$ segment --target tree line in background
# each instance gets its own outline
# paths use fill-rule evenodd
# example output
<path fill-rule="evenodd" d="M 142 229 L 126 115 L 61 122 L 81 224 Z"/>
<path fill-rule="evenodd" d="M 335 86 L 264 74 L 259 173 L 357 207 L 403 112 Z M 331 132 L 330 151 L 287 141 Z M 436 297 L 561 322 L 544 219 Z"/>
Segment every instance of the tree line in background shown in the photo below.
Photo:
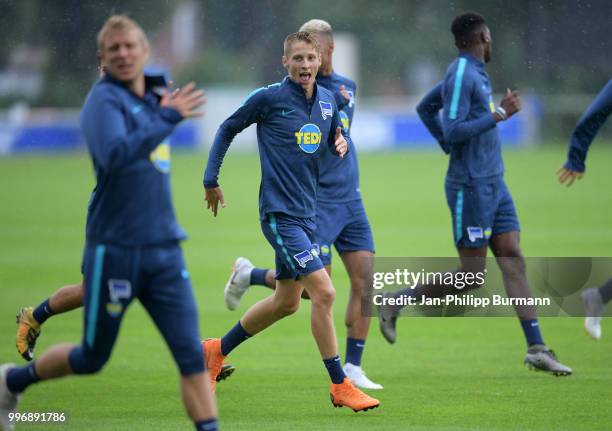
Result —
<path fill-rule="evenodd" d="M 360 45 L 360 95 L 413 94 L 408 77 L 412 66 L 424 62 L 432 65 L 432 81 L 442 78 L 446 67 L 456 54 L 450 29 L 452 18 L 463 11 L 472 10 L 485 15 L 493 34 L 493 60 L 488 69 L 497 92 L 506 87 L 536 89 L 541 94 L 597 92 L 610 77 L 610 55 L 612 47 L 612 2 L 606 0 L 549 2 L 518 0 L 512 2 L 483 0 L 431 1 L 426 2 L 391 0 L 373 2 L 366 0 L 311 0 L 305 1 L 264 0 L 248 1 L 194 0 L 199 29 L 198 52 L 192 61 L 172 68 L 176 80 L 195 79 L 204 86 L 219 83 L 257 85 L 275 80 L 283 76 L 280 60 L 283 38 L 311 17 L 327 19 L 336 30 L 354 33 Z M 0 46 L 0 70 L 28 65 L 15 66 L 15 52 L 17 47 L 30 47 L 44 53 L 38 66 L 45 79 L 42 90 L 30 103 L 35 106 L 79 106 L 96 76 L 95 36 L 102 23 L 112 13 L 126 12 L 140 23 L 151 37 L 163 30 L 179 2 L 164 0 L 104 0 L 94 1 L 58 0 L 51 2 L 40 0 L 0 1 L 3 42 Z M 0 103 L 5 108 L 12 100 L 5 97 Z"/>

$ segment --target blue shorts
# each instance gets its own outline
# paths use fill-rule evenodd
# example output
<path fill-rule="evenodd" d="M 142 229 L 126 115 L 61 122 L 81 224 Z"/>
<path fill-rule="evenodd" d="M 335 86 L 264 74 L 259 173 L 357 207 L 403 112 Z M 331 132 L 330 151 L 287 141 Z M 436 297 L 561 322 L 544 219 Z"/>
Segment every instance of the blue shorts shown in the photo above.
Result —
<path fill-rule="evenodd" d="M 508 232 L 521 230 L 511 194 L 503 180 L 492 184 L 478 184 L 466 185 L 447 182 L 445 186 L 447 200 L 452 216 L 454 239 L 457 248 L 479 248 L 488 246 L 489 239 L 493 236 Z"/>
<path fill-rule="evenodd" d="M 178 242 L 162 246 L 130 248 L 111 245 L 95 244 L 86 245 L 84 256 L 84 333 L 82 344 L 71 352 L 70 359 L 76 373 L 88 363 L 105 362 L 110 356 L 117 337 L 122 319 L 133 298 L 138 298 L 153 320 L 169 347 L 182 375 L 188 375 L 202 372 L 204 368 L 197 309 L 188 273 L 183 258 L 182 251 Z"/>
<path fill-rule="evenodd" d="M 267 213 L 261 223 L 262 232 L 275 251 L 276 279 L 296 279 L 300 276 L 307 275 L 324 267 L 319 257 L 319 249 L 313 244 L 312 233 L 315 227 L 314 218 L 302 218 L 291 216 L 281 213 Z"/>
<path fill-rule="evenodd" d="M 353 251 L 369 251 L 374 252 L 374 242 L 369 222 L 361 199 L 339 204 L 317 202 L 315 240 L 320 249 L 320 258 L 324 265 L 330 265 L 332 256 L 331 251 L 331 245 L 334 245 L 338 253 Z"/>

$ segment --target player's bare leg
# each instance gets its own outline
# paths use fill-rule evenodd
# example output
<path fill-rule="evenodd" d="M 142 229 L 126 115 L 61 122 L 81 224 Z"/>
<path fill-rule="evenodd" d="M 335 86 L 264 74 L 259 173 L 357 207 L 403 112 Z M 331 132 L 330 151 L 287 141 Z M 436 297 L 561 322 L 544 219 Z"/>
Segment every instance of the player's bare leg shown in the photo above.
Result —
<path fill-rule="evenodd" d="M 208 372 L 204 371 L 196 374 L 185 376 L 181 376 L 180 380 L 181 386 L 181 392 L 184 404 L 188 415 L 194 422 L 198 422 L 217 417 L 218 413 L 216 403 L 209 380 Z"/>
<path fill-rule="evenodd" d="M 323 360 L 330 373 L 332 380 L 330 391 L 333 405 L 337 407 L 346 406 L 356 411 L 379 407 L 379 401 L 366 395 L 354 386 L 340 367 L 340 358 L 338 354 L 337 343 L 333 318 L 333 304 L 335 297 L 335 291 L 327 271 L 323 270 L 318 270 L 300 279 L 311 299 L 311 329 Z M 336 382 L 334 378 L 339 375 L 344 378 Z"/>
<path fill-rule="evenodd" d="M 374 254 L 369 251 L 351 251 L 340 254 L 350 280 L 350 289 L 348 302 L 345 315 L 345 323 L 347 330 L 347 354 L 345 358 L 344 371 L 354 384 L 364 389 L 383 389 L 382 385 L 372 382 L 366 375 L 361 366 L 361 353 L 368 335 L 371 317 L 362 309 L 362 297 L 370 293 L 373 274 Z M 360 349 L 359 354 L 354 354 L 355 358 L 349 357 L 349 343 L 355 344 L 354 349 Z"/>
<path fill-rule="evenodd" d="M 42 380 L 52 379 L 74 374 L 69 362 L 69 354 L 76 347 L 72 344 L 66 343 L 62 343 L 51 347 L 40 356 L 35 363 L 35 368 L 37 376 Z"/>
<path fill-rule="evenodd" d="M 243 328 L 252 336 L 265 329 L 282 318 L 294 313 L 298 310 L 302 291 L 306 288 L 312 301 L 311 308 L 311 328 L 321 354 L 330 357 L 337 355 L 337 347 L 332 314 L 332 305 L 335 297 L 335 293 L 328 275 L 325 270 L 318 270 L 302 278 L 298 281 L 288 279 L 276 281 L 276 288 L 273 295 L 262 300 L 250 307 L 240 321 Z"/>
<path fill-rule="evenodd" d="M 294 313 L 298 310 L 300 301 L 300 295 L 303 289 L 302 283 L 293 280 L 277 280 L 274 294 L 258 302 L 249 308 L 240 321 L 245 330 L 250 334 L 254 335 L 260 332 L 279 320 Z"/>
<path fill-rule="evenodd" d="M 357 411 L 378 407 L 379 402 L 357 389 L 344 374 L 338 352 L 332 310 L 335 292 L 326 270 L 320 269 L 301 277 L 298 281 L 290 279 L 277 280 L 274 294 L 249 308 L 238 324 L 227 333 L 222 339 L 208 340 L 204 343 L 207 364 L 213 380 L 220 369 L 222 361 L 231 350 L 248 338 L 260 332 L 282 318 L 297 311 L 303 289 L 307 289 L 311 300 L 311 329 L 324 363 L 332 380 L 330 391 L 334 407 L 347 406 Z"/>
<path fill-rule="evenodd" d="M 40 334 L 41 327 L 45 320 L 55 314 L 67 312 L 82 306 L 83 300 L 83 281 L 77 284 L 64 286 L 56 291 L 50 298 L 42 303 L 35 310 L 31 307 L 25 307 L 20 310 L 17 316 L 17 320 L 18 328 L 16 338 L 16 347 L 21 356 L 28 361 L 32 360 L 36 341 Z"/>
<path fill-rule="evenodd" d="M 504 284 L 508 297 L 515 298 L 531 298 L 532 294 L 526 276 L 526 265 L 519 246 L 520 236 L 518 230 L 497 235 L 491 238 L 491 248 L 495 256 L 502 272 Z M 516 313 L 521 322 L 528 344 L 528 350 L 524 362 L 529 368 L 548 372 L 558 376 L 570 375 L 573 370 L 558 361 L 553 351 L 547 348 L 541 335 L 535 306 L 515 306 Z"/>
<path fill-rule="evenodd" d="M 333 357 L 338 355 L 337 342 L 333 320 L 333 303 L 335 299 L 335 292 L 328 274 L 323 268 L 300 279 L 311 299 L 311 329 L 320 352 L 323 359 Z"/>
<path fill-rule="evenodd" d="M 59 289 L 49 298 L 49 303 L 54 314 L 59 314 L 76 309 L 83 305 L 83 300 L 84 290 L 83 283 L 81 280 L 81 283 L 65 286 Z"/>

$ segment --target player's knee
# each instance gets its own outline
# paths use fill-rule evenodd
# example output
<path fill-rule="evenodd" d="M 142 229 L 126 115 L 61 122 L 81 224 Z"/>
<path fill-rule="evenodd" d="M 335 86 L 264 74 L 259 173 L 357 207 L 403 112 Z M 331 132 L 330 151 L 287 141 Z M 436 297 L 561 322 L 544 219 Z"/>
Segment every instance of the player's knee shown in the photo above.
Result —
<path fill-rule="evenodd" d="M 276 312 L 282 317 L 288 316 L 293 314 L 297 312 L 299 308 L 300 303 L 299 298 L 294 299 L 287 299 L 276 303 Z"/>
<path fill-rule="evenodd" d="M 524 258 L 521 254 L 519 249 L 516 254 L 513 256 L 508 255 L 498 259 L 499 266 L 503 274 L 506 279 L 516 279 L 524 277 L 526 271 L 526 267 Z"/>
<path fill-rule="evenodd" d="M 102 370 L 102 369 L 110 357 L 110 352 L 106 353 L 95 352 L 80 346 L 72 350 L 69 356 L 69 362 L 71 367 L 75 374 L 95 374 Z"/>
<path fill-rule="evenodd" d="M 371 292 L 372 287 L 373 273 L 364 273 L 354 277 L 350 277 L 350 293 L 352 296 L 356 296 L 360 297 Z"/>
<path fill-rule="evenodd" d="M 334 288 L 330 285 L 326 285 L 324 286 L 318 286 L 315 291 L 311 291 L 311 299 L 313 303 L 322 306 L 327 307 L 331 307 L 335 299 L 335 292 Z"/>

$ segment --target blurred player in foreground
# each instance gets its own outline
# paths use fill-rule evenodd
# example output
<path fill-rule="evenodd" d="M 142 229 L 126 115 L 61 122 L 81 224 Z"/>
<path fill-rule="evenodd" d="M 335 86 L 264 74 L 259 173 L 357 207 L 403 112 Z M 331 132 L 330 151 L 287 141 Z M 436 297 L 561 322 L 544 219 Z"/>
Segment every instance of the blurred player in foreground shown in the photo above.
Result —
<path fill-rule="evenodd" d="M 610 80 L 597 96 L 579 120 L 573 133 L 570 142 L 567 161 L 557 173 L 560 184 L 567 184 L 568 188 L 575 180 L 583 177 L 585 170 L 585 161 L 590 146 L 599 130 L 612 112 L 612 80 Z M 581 296 L 586 312 L 586 317 L 584 323 L 585 330 L 590 337 L 598 341 L 601 337 L 601 320 L 605 305 L 612 300 L 612 278 L 601 287 L 586 289 Z"/>
<path fill-rule="evenodd" d="M 320 64 L 320 54 L 316 39 L 310 33 L 299 32 L 288 35 L 284 42 L 283 65 L 289 74 L 283 81 L 252 92 L 239 109 L 221 124 L 212 146 L 204 176 L 205 196 L 208 206 L 216 217 L 219 205 L 225 206 L 223 194 L 218 182 L 219 171 L 226 153 L 234 137 L 251 124 L 257 123 L 257 134 L 262 174 L 259 197 L 260 220 L 262 232 L 276 253 L 276 288 L 273 295 L 251 306 L 237 324 L 221 339 L 207 340 L 204 344 L 208 368 L 214 377 L 219 371 L 224 357 L 240 344 L 298 309 L 302 292 L 305 288 L 311 300 L 311 330 L 331 379 L 331 399 L 334 406 L 346 406 L 358 411 L 377 407 L 379 402 L 363 393 L 351 383 L 343 371 L 338 353 L 333 317 L 334 288 L 314 245 L 313 234 L 319 174 L 324 157 L 344 157 L 348 149 L 339 114 L 333 93 L 318 85 L 315 80 Z"/>
<path fill-rule="evenodd" d="M 494 105 L 491 87 L 485 67 L 491 56 L 491 33 L 483 18 L 474 12 L 457 16 L 450 27 L 460 55 L 449 67 L 444 81 L 436 86 L 419 105 L 418 112 L 427 127 L 450 157 L 446 180 L 446 197 L 452 216 L 454 239 L 461 262 L 461 272 L 476 273 L 484 271 L 486 253 L 489 247 L 495 256 L 502 272 L 507 295 L 512 298 L 531 298 L 532 294 L 527 282 L 525 264 L 519 245 L 519 224 L 513 201 L 504 181 L 501 144 L 496 124 L 509 118 L 521 109 L 518 93 L 508 90 L 496 109 Z M 535 305 L 515 306 L 529 348 L 524 361 L 528 367 L 558 375 L 570 375 L 572 370 L 558 361 L 555 355 L 544 343 L 539 327 Z M 387 297 L 412 296 L 441 297 L 449 293 L 459 294 L 469 289 L 458 290 L 454 286 L 423 285 L 388 294 Z M 402 306 L 379 306 L 380 329 L 387 341 L 394 343 L 396 336 L 396 318 Z M 441 123 L 437 112 L 443 107 L 443 119 Z"/>
<path fill-rule="evenodd" d="M 80 283 L 68 285 L 61 287 L 48 298 L 35 307 L 25 307 L 21 308 L 16 317 L 18 327 L 16 337 L 16 347 L 18 352 L 25 360 L 30 361 L 33 359 L 36 342 L 41 333 L 41 328 L 45 321 L 56 314 L 62 314 L 83 306 L 83 299 L 84 291 L 83 280 Z M 230 364 L 224 363 L 221 371 L 217 377 L 216 381 L 220 381 L 225 379 L 232 375 L 235 370 L 234 366 Z M 172 86 L 172 81 L 166 83 L 165 76 L 161 75 L 148 73 L 145 70 L 145 76 L 151 81 L 157 81 L 161 87 Z M 104 66 L 99 62 L 99 78 L 104 78 Z"/>
<path fill-rule="evenodd" d="M 83 265 L 84 273 L 84 331 L 81 345 L 62 344 L 51 347 L 34 362 L 22 368 L 7 363 L 0 368 L 0 405 L 3 426 L 10 430 L 13 424 L 7 421 L 8 412 L 15 411 L 20 394 L 29 386 L 38 382 L 73 374 L 93 374 L 99 372 L 109 359 L 125 312 L 134 298 L 138 298 L 149 313 L 169 346 L 180 372 L 181 392 L 185 407 L 197 430 L 217 430 L 216 407 L 204 365 L 198 327 L 198 314 L 179 242 L 187 238 L 175 218 L 170 189 L 170 149 L 166 139 L 182 119 L 201 116 L 197 110 L 205 101 L 203 93 L 192 83 L 171 94 L 158 79 L 144 76 L 144 64 L 149 54 L 149 46 L 143 30 L 131 19 L 122 15 L 109 17 L 97 36 L 98 55 L 106 73 L 90 91 L 82 111 L 81 125 L 93 163 L 97 182 L 88 210 L 86 241 Z"/>
<path fill-rule="evenodd" d="M 320 251 L 320 259 L 331 277 L 331 246 L 335 245 L 349 276 L 351 287 L 345 318 L 347 333 L 345 364 L 343 369 L 347 376 L 356 386 L 366 389 L 382 389 L 381 385 L 371 381 L 360 366 L 370 323 L 370 317 L 362 314 L 361 298 L 369 291 L 373 270 L 374 244 L 371 229 L 361 198 L 357 157 L 354 145 L 349 141 L 349 151 L 343 159 L 336 157 L 325 157 L 321 168 L 316 209 L 316 225 L 314 240 Z M 313 19 L 301 26 L 300 31 L 310 32 L 318 42 L 321 53 L 321 66 L 316 77 L 317 84 L 333 92 L 335 97 L 344 130 L 348 135 L 353 120 L 356 85 L 353 81 L 334 72 L 332 62 L 334 46 L 332 27 L 326 21 Z M 250 285 L 260 285 L 275 289 L 274 270 L 257 268 L 246 258 L 240 257 L 235 262 L 233 271 L 225 287 L 224 295 L 227 307 L 231 310 L 235 309 Z"/>

